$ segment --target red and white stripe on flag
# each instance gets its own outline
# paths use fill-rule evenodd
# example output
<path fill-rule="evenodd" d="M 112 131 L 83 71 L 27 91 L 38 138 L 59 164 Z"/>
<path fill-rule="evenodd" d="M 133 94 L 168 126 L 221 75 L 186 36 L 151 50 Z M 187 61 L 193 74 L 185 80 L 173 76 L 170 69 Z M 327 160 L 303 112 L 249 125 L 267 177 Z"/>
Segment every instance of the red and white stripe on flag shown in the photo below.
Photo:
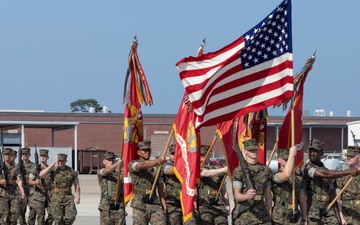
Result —
<path fill-rule="evenodd" d="M 182 83 L 185 88 L 197 116 L 196 127 L 213 125 L 230 120 L 241 115 L 260 110 L 272 105 L 278 104 L 293 96 L 293 87 L 292 70 L 293 66 L 292 57 L 291 14 L 291 0 L 284 0 L 274 11 L 257 25 L 232 43 L 215 52 L 204 54 L 198 57 L 188 57 L 181 60 L 176 64 Z"/>

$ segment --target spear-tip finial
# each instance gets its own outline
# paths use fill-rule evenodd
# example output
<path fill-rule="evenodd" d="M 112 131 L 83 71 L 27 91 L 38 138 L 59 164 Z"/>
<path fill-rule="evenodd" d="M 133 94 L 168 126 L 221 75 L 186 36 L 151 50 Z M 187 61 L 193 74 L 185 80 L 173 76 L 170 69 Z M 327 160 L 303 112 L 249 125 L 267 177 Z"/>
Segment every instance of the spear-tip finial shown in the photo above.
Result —
<path fill-rule="evenodd" d="M 206 36 L 202 41 L 202 45 L 205 46 L 206 44 Z"/>

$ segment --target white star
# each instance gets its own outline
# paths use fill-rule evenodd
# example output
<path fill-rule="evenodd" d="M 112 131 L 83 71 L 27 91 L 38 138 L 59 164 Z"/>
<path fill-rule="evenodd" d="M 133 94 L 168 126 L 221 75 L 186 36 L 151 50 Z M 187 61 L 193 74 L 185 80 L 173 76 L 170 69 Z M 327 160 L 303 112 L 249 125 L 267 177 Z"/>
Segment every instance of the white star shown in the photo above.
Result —
<path fill-rule="evenodd" d="M 262 53 L 260 50 L 257 52 L 257 56 L 258 54 L 259 56 L 263 54 Z"/>
<path fill-rule="evenodd" d="M 257 62 L 258 64 L 258 59 L 256 57 L 254 60 L 255 65 Z"/>
<path fill-rule="evenodd" d="M 266 54 L 264 54 L 263 57 L 264 59 L 268 59 L 268 55 Z"/>

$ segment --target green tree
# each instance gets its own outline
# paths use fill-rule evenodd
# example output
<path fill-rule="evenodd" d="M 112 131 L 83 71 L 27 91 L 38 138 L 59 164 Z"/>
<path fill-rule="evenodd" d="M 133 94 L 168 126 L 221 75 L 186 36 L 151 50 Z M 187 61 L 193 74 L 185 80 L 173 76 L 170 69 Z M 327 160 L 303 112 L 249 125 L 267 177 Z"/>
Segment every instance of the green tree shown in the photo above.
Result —
<path fill-rule="evenodd" d="M 93 99 L 79 99 L 75 101 L 70 103 L 71 112 L 77 112 L 81 111 L 82 112 L 89 112 L 90 107 L 94 107 L 95 108 L 95 112 L 102 112 L 102 108 L 100 105 L 97 100 Z"/>

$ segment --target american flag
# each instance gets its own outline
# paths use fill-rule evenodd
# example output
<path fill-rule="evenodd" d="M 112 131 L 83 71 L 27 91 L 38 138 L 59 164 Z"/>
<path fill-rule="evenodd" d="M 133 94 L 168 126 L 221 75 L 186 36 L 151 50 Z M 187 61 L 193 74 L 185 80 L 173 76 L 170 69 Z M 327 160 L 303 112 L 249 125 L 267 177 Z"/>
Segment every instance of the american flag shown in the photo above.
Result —
<path fill-rule="evenodd" d="M 213 125 L 230 120 L 244 114 L 260 110 L 272 105 L 278 104 L 293 96 L 293 85 L 292 70 L 293 66 L 292 55 L 291 12 L 291 0 L 284 0 L 277 8 L 258 24 L 232 43 L 215 52 L 208 53 L 198 57 L 188 57 L 181 60 L 176 64 L 178 69 L 181 80 L 192 103 L 193 108 L 198 117 L 196 123 L 196 127 Z"/>

